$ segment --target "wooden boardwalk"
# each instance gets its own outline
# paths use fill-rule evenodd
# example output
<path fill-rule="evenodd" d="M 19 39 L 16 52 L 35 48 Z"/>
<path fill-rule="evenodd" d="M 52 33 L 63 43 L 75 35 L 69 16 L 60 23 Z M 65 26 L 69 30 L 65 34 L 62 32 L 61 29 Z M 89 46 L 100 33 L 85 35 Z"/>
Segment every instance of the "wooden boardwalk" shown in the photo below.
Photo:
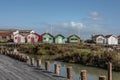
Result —
<path fill-rule="evenodd" d="M 11 58 L 4 55 L 0 55 L 0 80 L 67 80 L 67 79 L 59 77 L 60 76 L 57 76 L 50 72 L 44 71 L 46 70 L 40 70 L 34 68 L 36 67 L 32 67 L 27 64 L 23 62 L 21 62 L 17 60 L 15 60 Z"/>

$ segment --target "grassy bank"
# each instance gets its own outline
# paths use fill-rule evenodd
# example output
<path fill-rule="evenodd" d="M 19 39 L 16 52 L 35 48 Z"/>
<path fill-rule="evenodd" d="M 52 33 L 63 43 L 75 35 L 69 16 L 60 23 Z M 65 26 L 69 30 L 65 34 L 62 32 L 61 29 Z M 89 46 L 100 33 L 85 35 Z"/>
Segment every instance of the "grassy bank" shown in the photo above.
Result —
<path fill-rule="evenodd" d="M 109 49 L 100 45 L 90 45 L 74 44 L 66 44 L 62 45 L 48 44 L 32 45 L 34 44 L 28 44 L 26 45 L 21 45 L 19 49 L 19 51 L 24 51 L 24 53 L 36 55 L 48 55 L 50 56 L 45 59 L 50 59 L 62 61 L 74 63 L 79 63 L 85 65 L 99 67 L 103 68 L 107 68 L 107 64 L 109 61 L 113 63 L 113 70 L 118 71 L 120 71 L 120 55 L 119 51 L 113 50 L 107 50 Z"/>

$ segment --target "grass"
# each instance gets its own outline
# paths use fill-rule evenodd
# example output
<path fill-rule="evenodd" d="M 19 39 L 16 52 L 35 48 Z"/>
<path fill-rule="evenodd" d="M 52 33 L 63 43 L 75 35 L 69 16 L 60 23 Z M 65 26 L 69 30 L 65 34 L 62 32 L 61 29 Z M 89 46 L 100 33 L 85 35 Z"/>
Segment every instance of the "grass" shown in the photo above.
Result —
<path fill-rule="evenodd" d="M 114 50 L 109 52 L 107 48 L 100 45 L 92 45 L 70 44 L 57 45 L 55 44 L 39 44 L 41 45 L 26 44 L 28 45 L 20 46 L 19 50 L 22 51 L 23 51 L 28 54 L 41 55 L 49 55 L 49 57 L 45 57 L 43 58 L 57 60 L 62 61 L 74 63 L 78 63 L 91 66 L 106 68 L 108 62 L 112 62 L 113 64 L 113 69 L 117 71 L 120 71 L 120 55 L 119 51 Z"/>

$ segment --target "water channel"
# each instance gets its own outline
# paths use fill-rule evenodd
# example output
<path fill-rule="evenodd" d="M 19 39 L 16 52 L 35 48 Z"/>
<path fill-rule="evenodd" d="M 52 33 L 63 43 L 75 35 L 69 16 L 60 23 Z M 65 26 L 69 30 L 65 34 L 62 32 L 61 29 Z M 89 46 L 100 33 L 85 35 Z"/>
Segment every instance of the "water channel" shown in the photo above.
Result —
<path fill-rule="evenodd" d="M 80 80 L 80 71 L 83 70 L 87 70 L 87 80 L 98 80 L 98 78 L 100 75 L 104 75 L 107 76 L 107 70 L 99 68 L 92 67 L 84 66 L 80 64 L 75 64 L 63 62 L 55 61 L 50 61 L 51 65 L 50 64 L 51 72 L 54 72 L 54 64 L 60 64 L 61 67 L 60 68 L 61 73 L 60 71 L 61 74 L 59 75 L 66 77 L 67 76 L 66 73 L 66 67 L 70 66 L 69 67 L 71 66 L 72 68 L 73 80 Z M 120 72 L 113 72 L 113 80 L 120 80 Z M 36 59 L 37 57 L 37 59 L 42 57 L 42 68 L 45 69 L 44 64 L 45 63 L 43 59 L 44 59 L 44 56 L 39 57 L 41 56 L 30 56 L 33 57 Z M 46 56 L 49 57 L 51 56 Z"/>

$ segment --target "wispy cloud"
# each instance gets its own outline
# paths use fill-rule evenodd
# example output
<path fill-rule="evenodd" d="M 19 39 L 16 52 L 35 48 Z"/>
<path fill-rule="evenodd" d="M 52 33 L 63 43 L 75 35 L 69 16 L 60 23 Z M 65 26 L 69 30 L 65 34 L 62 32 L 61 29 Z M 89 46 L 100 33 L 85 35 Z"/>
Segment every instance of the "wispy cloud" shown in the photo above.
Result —
<path fill-rule="evenodd" d="M 99 13 L 95 11 L 91 12 L 88 16 L 87 19 L 94 20 L 104 20 L 105 18 Z"/>
<path fill-rule="evenodd" d="M 85 39 L 91 37 L 92 34 L 98 34 L 102 33 L 100 34 L 105 33 L 108 31 L 104 29 L 105 27 L 105 25 L 103 24 L 85 24 L 81 22 L 76 22 L 72 21 L 70 22 L 56 23 L 51 23 L 53 24 L 49 23 L 47 23 L 43 25 L 47 26 L 48 32 L 51 32 L 51 26 L 52 28 L 53 34 L 65 34 L 63 35 L 68 36 L 72 34 L 76 34 L 82 38 L 83 39 Z"/>
<path fill-rule="evenodd" d="M 83 24 L 83 23 L 71 21 L 72 22 L 66 22 L 53 24 L 53 26 L 59 26 L 69 28 L 73 28 L 74 29 L 75 28 L 80 29 L 86 26 Z"/>

